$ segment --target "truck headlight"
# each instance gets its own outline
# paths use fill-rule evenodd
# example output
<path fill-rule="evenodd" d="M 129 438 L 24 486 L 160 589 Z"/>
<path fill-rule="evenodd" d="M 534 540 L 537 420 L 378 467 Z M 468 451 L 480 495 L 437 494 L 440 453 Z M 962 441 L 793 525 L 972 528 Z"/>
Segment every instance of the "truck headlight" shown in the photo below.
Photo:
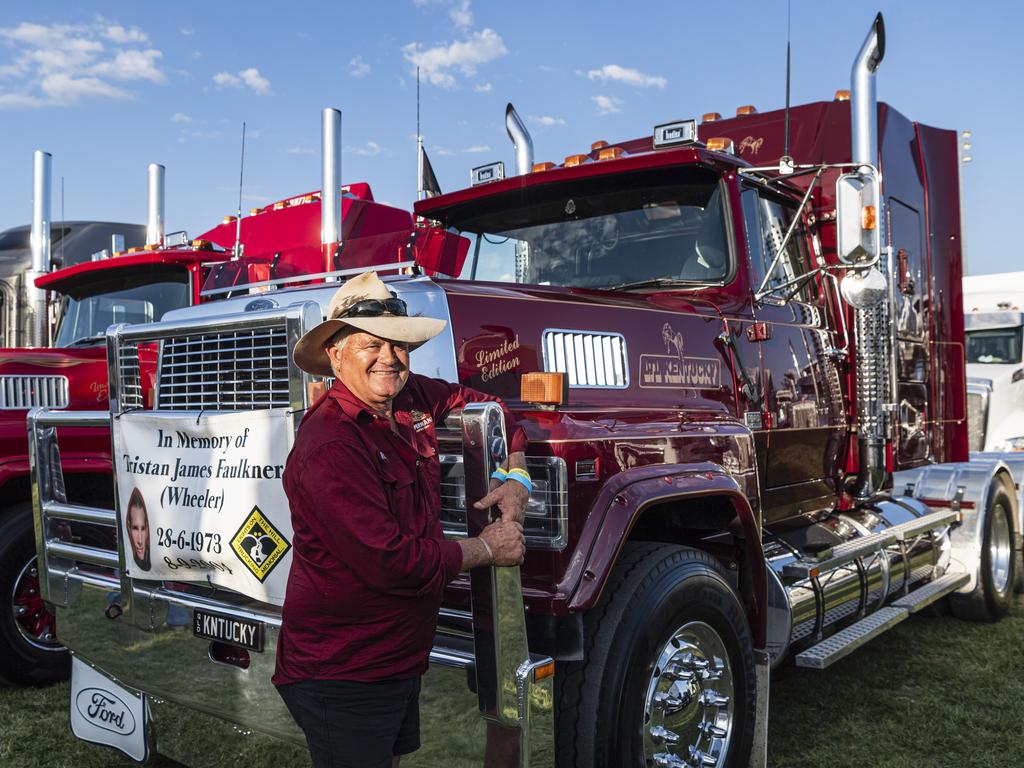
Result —
<path fill-rule="evenodd" d="M 1024 436 L 1005 439 L 997 443 L 993 448 L 994 451 L 999 452 L 1009 452 L 1024 451 Z"/>
<path fill-rule="evenodd" d="M 533 491 L 528 501 L 524 530 L 528 547 L 532 548 L 560 550 L 565 547 L 567 540 L 567 472 L 564 460 L 554 457 L 527 457 L 527 466 L 533 485 Z M 456 454 L 443 454 L 441 458 L 441 521 L 446 537 L 461 538 L 467 536 L 465 480 L 462 455 Z"/>

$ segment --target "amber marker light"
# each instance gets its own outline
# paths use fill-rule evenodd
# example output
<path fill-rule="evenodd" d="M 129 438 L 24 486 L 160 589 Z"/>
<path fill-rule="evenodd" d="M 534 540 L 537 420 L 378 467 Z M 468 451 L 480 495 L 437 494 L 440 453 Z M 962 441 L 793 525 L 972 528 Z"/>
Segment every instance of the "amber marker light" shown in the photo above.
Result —
<path fill-rule="evenodd" d="M 835 101 L 849 101 L 851 97 L 851 92 L 847 89 L 839 89 L 835 91 L 834 98 Z"/>
<path fill-rule="evenodd" d="M 552 162 L 537 162 L 532 167 L 532 172 L 541 172 L 553 169 L 556 167 L 556 164 Z"/>
<path fill-rule="evenodd" d="M 875 206 L 871 205 L 865 205 L 862 209 L 862 228 L 866 230 L 872 230 L 876 229 L 877 223 L 877 210 Z"/>
<path fill-rule="evenodd" d="M 599 140 L 591 143 L 591 151 L 596 151 L 604 148 L 609 146 L 608 142 L 603 140 Z"/>
<path fill-rule="evenodd" d="M 531 372 L 521 375 L 521 393 L 520 398 L 523 402 L 537 405 L 554 407 L 563 404 L 566 400 L 566 381 L 565 374 L 558 372 Z"/>
<path fill-rule="evenodd" d="M 715 112 L 710 112 L 702 114 L 702 123 L 714 122 L 722 119 L 721 113 Z"/>
<path fill-rule="evenodd" d="M 600 149 L 598 156 L 599 161 L 615 159 L 625 154 L 624 150 L 620 147 L 607 147 Z"/>
<path fill-rule="evenodd" d="M 261 213 L 262 209 L 260 208 L 251 208 L 249 212 L 251 216 L 257 215 L 257 214 Z"/>
<path fill-rule="evenodd" d="M 740 116 L 756 114 L 758 109 L 753 105 L 741 105 L 736 110 L 736 116 Z"/>
<path fill-rule="evenodd" d="M 550 661 L 536 667 L 534 670 L 534 681 L 538 682 L 553 676 L 555 671 L 555 665 L 554 661 Z"/>
<path fill-rule="evenodd" d="M 564 161 L 564 167 L 573 167 L 581 165 L 589 159 L 589 155 L 585 154 L 574 154 L 566 157 Z"/>
<path fill-rule="evenodd" d="M 732 153 L 734 152 L 732 139 L 725 137 L 711 137 L 707 140 L 706 145 L 707 149 L 714 151 L 718 151 Z"/>
<path fill-rule="evenodd" d="M 237 217 L 228 215 L 230 216 L 225 216 L 222 220 L 222 224 L 227 224 L 234 223 L 237 219 Z"/>

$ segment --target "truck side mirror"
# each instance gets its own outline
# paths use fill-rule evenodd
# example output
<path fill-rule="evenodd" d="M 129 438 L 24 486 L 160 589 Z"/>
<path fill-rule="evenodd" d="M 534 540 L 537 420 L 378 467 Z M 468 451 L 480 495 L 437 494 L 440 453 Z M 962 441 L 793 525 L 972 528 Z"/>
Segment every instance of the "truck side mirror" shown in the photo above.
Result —
<path fill-rule="evenodd" d="M 841 175 L 836 183 L 837 256 L 845 264 L 861 264 L 878 259 L 880 255 L 879 212 L 879 181 L 876 173 L 859 171 Z"/>

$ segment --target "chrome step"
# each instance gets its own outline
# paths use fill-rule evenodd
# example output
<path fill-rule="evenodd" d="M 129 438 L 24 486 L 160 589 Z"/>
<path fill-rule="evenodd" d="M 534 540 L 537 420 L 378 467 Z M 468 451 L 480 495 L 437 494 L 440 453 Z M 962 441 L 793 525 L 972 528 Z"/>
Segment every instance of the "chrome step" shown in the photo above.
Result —
<path fill-rule="evenodd" d="M 797 655 L 795 661 L 796 666 L 818 669 L 824 669 L 910 616 L 966 584 L 970 578 L 967 573 L 948 573 L 911 592 L 894 602 Z"/>
<path fill-rule="evenodd" d="M 823 669 L 848 655 L 866 643 L 909 617 L 908 610 L 901 608 L 885 607 L 797 655 L 795 661 L 796 666 L 818 669 Z"/>
<path fill-rule="evenodd" d="M 873 554 L 893 544 L 911 537 L 959 521 L 959 513 L 951 509 L 943 509 L 889 528 L 878 533 L 851 540 L 819 552 L 815 558 L 801 560 L 784 567 L 784 574 L 791 578 L 807 578 L 832 570 L 864 556 Z"/>
<path fill-rule="evenodd" d="M 966 573 L 948 573 L 943 576 L 917 589 L 892 603 L 893 607 L 904 609 L 912 614 L 919 611 L 958 589 L 970 581 L 970 575 Z"/>

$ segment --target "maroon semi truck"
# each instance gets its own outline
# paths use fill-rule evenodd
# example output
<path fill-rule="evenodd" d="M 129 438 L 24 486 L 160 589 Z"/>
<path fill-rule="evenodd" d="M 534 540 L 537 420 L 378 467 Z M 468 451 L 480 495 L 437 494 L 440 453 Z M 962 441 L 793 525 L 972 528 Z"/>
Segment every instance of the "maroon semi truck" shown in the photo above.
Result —
<path fill-rule="evenodd" d="M 526 515 L 527 555 L 521 568 L 479 568 L 447 589 L 423 692 L 423 750 L 402 765 L 715 766 L 765 765 L 769 669 L 786 661 L 821 670 L 941 598 L 960 616 L 995 621 L 1007 610 L 1016 578 L 1020 504 L 1009 467 L 997 458 L 967 461 L 961 293 L 962 254 L 956 133 L 916 123 L 874 98 L 874 76 L 885 47 L 879 16 L 854 63 L 852 95 L 762 114 L 745 107 L 733 118 L 665 122 L 637 140 L 596 145 L 559 163 L 533 163 L 532 142 L 511 106 L 505 116 L 517 157 L 514 177 L 500 163 L 473 169 L 473 187 L 417 202 L 417 241 L 439 247 L 405 252 L 418 265 L 387 282 L 412 311 L 448 320 L 446 331 L 412 353 L 414 370 L 502 396 L 525 426 L 533 491 Z M 190 765 L 217 765 L 235 754 L 265 765 L 304 764 L 304 741 L 271 685 L 292 527 L 278 477 L 300 417 L 324 385 L 293 365 L 291 349 L 303 331 L 321 322 L 336 286 L 322 285 L 248 295 L 167 314 L 163 322 L 109 329 L 110 415 L 32 413 L 36 521 L 44 598 L 75 626 L 63 637 L 75 654 L 70 710 L 74 734 L 144 760 L 154 749 Z M 478 533 L 490 514 L 473 510 L 506 446 L 497 408 L 476 404 L 434 425 L 441 459 L 442 524 L 451 538 Z M 59 449 L 46 430 L 70 422 L 115 429 L 114 509 L 68 509 L 48 494 Z M 99 552 L 60 540 L 60 521 L 77 514 L 116 531 L 117 546 Z M 159 343 L 155 400 L 149 408 L 132 395 L 139 350 Z M 97 690 L 121 725 L 116 734 L 82 704 Z M 270 363 L 252 366 L 253 334 L 268 341 Z M 170 609 L 188 611 L 191 631 L 174 632 Z M 148 500 L 148 538 L 141 531 L 136 493 Z"/>

